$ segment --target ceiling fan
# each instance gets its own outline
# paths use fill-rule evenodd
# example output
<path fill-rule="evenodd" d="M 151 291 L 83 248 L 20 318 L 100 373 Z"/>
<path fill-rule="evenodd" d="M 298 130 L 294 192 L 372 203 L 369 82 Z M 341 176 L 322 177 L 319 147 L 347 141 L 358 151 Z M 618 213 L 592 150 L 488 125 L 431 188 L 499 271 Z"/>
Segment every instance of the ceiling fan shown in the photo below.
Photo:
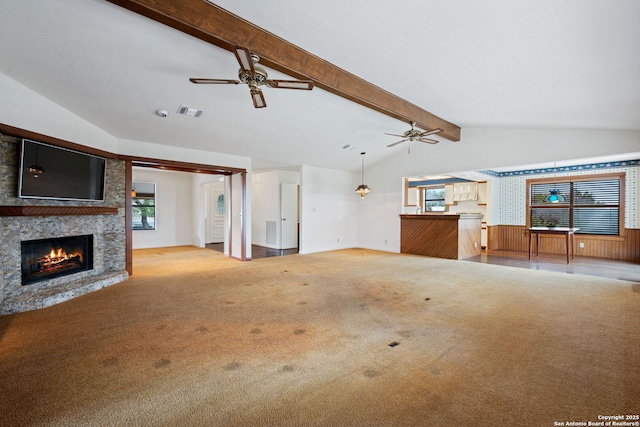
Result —
<path fill-rule="evenodd" d="M 432 144 L 437 144 L 439 141 L 433 139 L 425 138 L 426 136 L 438 133 L 443 130 L 438 128 L 428 131 L 423 131 L 414 129 L 415 123 L 414 121 L 410 121 L 411 129 L 405 132 L 401 135 L 386 133 L 384 134 L 394 136 L 405 138 L 399 141 L 388 145 L 387 147 L 392 147 L 406 141 L 412 142 L 417 141 Z"/>
<path fill-rule="evenodd" d="M 239 80 L 199 78 L 189 78 L 191 82 L 197 84 L 238 84 L 243 83 L 249 86 L 252 100 L 255 108 L 263 108 L 267 106 L 260 86 L 266 86 L 272 88 L 294 89 L 309 90 L 313 89 L 313 82 L 309 80 L 274 80 L 268 79 L 267 71 L 258 66 L 259 56 L 252 53 L 244 47 L 237 46 L 233 49 L 240 66 L 238 74 Z"/>

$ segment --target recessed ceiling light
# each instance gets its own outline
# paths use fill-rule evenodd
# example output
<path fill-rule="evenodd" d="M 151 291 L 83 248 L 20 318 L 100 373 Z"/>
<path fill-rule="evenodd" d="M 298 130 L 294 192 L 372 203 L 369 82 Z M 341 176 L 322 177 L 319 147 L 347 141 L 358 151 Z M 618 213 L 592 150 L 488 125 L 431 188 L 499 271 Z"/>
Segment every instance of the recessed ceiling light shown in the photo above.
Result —
<path fill-rule="evenodd" d="M 351 144 L 347 144 L 341 147 L 345 150 L 351 150 L 355 148 L 356 148 L 356 146 Z"/>

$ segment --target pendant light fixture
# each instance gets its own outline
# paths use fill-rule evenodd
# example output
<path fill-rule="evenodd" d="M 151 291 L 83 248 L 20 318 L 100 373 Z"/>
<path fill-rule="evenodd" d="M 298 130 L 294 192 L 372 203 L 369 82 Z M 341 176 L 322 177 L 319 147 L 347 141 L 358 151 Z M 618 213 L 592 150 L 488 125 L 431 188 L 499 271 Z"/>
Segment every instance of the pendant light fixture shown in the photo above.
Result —
<path fill-rule="evenodd" d="M 371 191 L 369 187 L 368 186 L 364 184 L 364 158 L 365 152 L 361 152 L 362 160 L 362 184 L 358 186 L 356 190 L 355 191 L 359 194 L 361 198 L 365 198 L 366 195 Z"/>
<path fill-rule="evenodd" d="M 554 188 L 549 191 L 549 194 L 544 200 L 545 203 L 564 203 L 566 202 L 566 198 L 560 193 L 557 191 L 555 183 L 556 185 L 557 171 L 556 164 L 554 161 Z"/>

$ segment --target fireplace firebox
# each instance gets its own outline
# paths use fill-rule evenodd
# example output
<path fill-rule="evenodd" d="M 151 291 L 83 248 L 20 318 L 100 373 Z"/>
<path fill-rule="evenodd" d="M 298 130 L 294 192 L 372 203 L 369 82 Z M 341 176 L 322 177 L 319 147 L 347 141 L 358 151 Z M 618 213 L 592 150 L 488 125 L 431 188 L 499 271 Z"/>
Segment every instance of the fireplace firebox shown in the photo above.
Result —
<path fill-rule="evenodd" d="M 80 236 L 62 237 L 25 241 L 21 241 L 21 256 L 22 286 L 37 282 L 93 269 L 93 235 L 82 235 Z"/>

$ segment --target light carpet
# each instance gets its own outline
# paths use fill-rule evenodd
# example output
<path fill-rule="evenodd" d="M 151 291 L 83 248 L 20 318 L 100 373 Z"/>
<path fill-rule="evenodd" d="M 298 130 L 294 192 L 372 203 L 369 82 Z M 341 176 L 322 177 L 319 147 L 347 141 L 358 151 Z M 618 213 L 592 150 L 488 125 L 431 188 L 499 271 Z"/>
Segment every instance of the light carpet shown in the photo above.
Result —
<path fill-rule="evenodd" d="M 632 282 L 356 249 L 259 259 L 243 263 L 206 249 L 182 247 L 134 251 L 134 276 L 127 281 L 43 310 L 0 317 L 0 426 L 548 426 L 567 421 L 598 421 L 598 415 L 637 414 L 640 410 L 640 289 Z"/>

